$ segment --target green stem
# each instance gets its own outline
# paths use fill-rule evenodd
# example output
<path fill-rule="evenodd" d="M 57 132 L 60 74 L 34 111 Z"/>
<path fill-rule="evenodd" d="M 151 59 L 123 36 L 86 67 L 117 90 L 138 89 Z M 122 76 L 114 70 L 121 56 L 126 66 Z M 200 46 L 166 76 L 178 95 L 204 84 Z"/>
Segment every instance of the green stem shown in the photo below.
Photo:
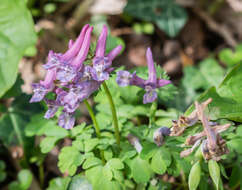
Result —
<path fill-rule="evenodd" d="M 118 124 L 117 114 L 113 100 L 110 92 L 105 82 L 102 83 L 104 84 L 102 84 L 106 93 L 106 94 L 108 98 L 109 103 L 111 108 L 113 119 L 114 126 L 115 132 L 116 141 L 119 147 L 120 145 L 120 136 Z"/>
<path fill-rule="evenodd" d="M 97 121 L 94 113 L 92 108 L 86 99 L 85 101 L 84 99 L 84 102 L 86 106 L 88 111 L 93 123 L 97 136 L 100 140 L 101 137 L 101 134 L 99 125 Z M 104 155 L 104 151 L 102 150 L 100 150 L 100 152 L 101 158 L 103 163 L 105 163 Z"/>
<path fill-rule="evenodd" d="M 154 101 L 151 106 L 150 109 L 149 125 L 149 127 L 150 129 L 155 121 L 155 115 L 157 108 L 157 103 L 158 102 Z"/>
<path fill-rule="evenodd" d="M 42 162 L 39 166 L 39 179 L 41 188 L 43 188 L 44 184 L 44 167 Z"/>
<path fill-rule="evenodd" d="M 24 142 L 22 137 L 21 132 L 18 125 L 15 115 L 12 113 L 11 112 L 13 112 L 13 109 L 11 108 L 9 108 L 9 111 L 10 113 L 9 113 L 12 124 L 15 132 L 16 133 L 19 144 L 24 148 Z"/>
<path fill-rule="evenodd" d="M 84 100 L 84 102 L 86 106 L 90 116 L 93 122 L 96 133 L 98 138 L 100 138 L 101 137 L 100 128 L 97 121 L 93 111 L 90 105 L 87 100 Z"/>

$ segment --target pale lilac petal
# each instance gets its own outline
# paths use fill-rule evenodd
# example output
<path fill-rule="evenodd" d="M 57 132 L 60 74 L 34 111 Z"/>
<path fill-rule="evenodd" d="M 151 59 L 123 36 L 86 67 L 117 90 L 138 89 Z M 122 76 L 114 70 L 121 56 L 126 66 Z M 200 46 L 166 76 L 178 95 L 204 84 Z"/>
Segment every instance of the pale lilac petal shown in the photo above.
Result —
<path fill-rule="evenodd" d="M 106 80 L 110 79 L 109 78 L 109 73 L 104 71 L 93 70 L 92 72 L 92 76 L 93 80 L 97 81 L 101 81 L 99 82 Z"/>
<path fill-rule="evenodd" d="M 94 80 L 89 80 L 91 81 L 86 81 L 81 83 L 80 85 L 82 88 L 81 93 L 79 95 L 79 100 L 80 102 L 86 99 L 94 92 L 100 87 L 101 84 L 102 83 Z"/>
<path fill-rule="evenodd" d="M 145 88 L 145 83 L 147 82 L 143 79 L 137 76 L 135 72 L 132 74 L 132 79 L 130 83 L 130 85 L 134 85 L 142 88 Z"/>
<path fill-rule="evenodd" d="M 106 70 L 111 66 L 112 62 L 106 57 L 95 57 L 93 60 L 93 67 L 91 71 L 91 73 L 93 80 L 100 81 L 108 80 L 109 78 L 109 74 Z"/>
<path fill-rule="evenodd" d="M 68 113 L 64 112 L 59 116 L 58 125 L 66 129 L 72 129 L 75 123 L 75 119 L 73 115 L 73 114 Z"/>
<path fill-rule="evenodd" d="M 62 64 L 64 65 L 59 66 L 56 74 L 56 79 L 62 82 L 62 83 L 66 83 L 71 81 L 76 77 L 77 73 L 76 69 L 72 66 L 67 64 Z"/>
<path fill-rule="evenodd" d="M 62 59 L 66 61 L 67 61 L 76 56 L 78 53 L 80 49 L 84 43 L 86 36 L 87 31 L 89 27 L 89 26 L 87 23 L 82 29 L 82 30 L 79 35 L 75 42 L 67 52 L 63 54 Z M 69 45 L 70 47 L 70 42 Z"/>
<path fill-rule="evenodd" d="M 86 58 L 88 54 L 89 49 L 91 40 L 91 33 L 93 29 L 93 27 L 89 27 L 91 28 L 88 28 L 87 32 L 86 32 L 84 40 L 80 50 L 78 53 L 78 54 L 75 58 L 71 63 L 71 65 L 75 66 L 77 69 L 77 70 L 82 67 L 82 65 Z"/>
<path fill-rule="evenodd" d="M 61 58 L 62 54 L 58 53 L 55 53 L 51 50 L 50 50 L 48 55 L 47 62 L 47 63 L 43 65 L 44 69 L 52 69 L 57 67 L 64 62 L 60 59 L 63 59 Z"/>
<path fill-rule="evenodd" d="M 148 48 L 146 52 L 146 57 L 148 66 L 148 70 L 149 76 L 148 81 L 149 83 L 153 83 L 155 84 L 157 80 L 155 65 L 153 60 L 152 53 L 150 48 Z"/>
<path fill-rule="evenodd" d="M 108 57 L 110 61 L 113 61 L 115 57 L 119 55 L 122 49 L 122 47 L 123 46 L 119 45 L 116 47 L 112 50 L 111 50 L 107 56 Z"/>
<path fill-rule="evenodd" d="M 166 85 L 171 84 L 171 81 L 169 80 L 162 79 L 158 79 L 158 84 L 157 88 L 159 88 Z"/>
<path fill-rule="evenodd" d="M 58 88 L 55 90 L 56 96 L 57 94 L 56 100 L 57 104 L 62 105 L 63 105 L 64 99 L 64 97 L 69 93 L 60 88 Z"/>
<path fill-rule="evenodd" d="M 44 81 L 40 81 L 40 84 L 44 86 L 49 89 L 53 86 L 53 83 L 56 78 L 56 69 L 50 69 L 52 70 L 48 70 L 45 77 Z"/>
<path fill-rule="evenodd" d="M 117 75 L 116 81 L 118 85 L 124 87 L 130 85 L 131 80 L 132 78 L 132 74 L 130 72 L 126 71 L 119 71 L 118 70 Z"/>
<path fill-rule="evenodd" d="M 143 98 L 143 102 L 144 104 L 154 102 L 157 98 L 157 92 L 154 90 L 149 90 L 151 91 L 147 91 L 144 95 Z"/>
<path fill-rule="evenodd" d="M 101 33 L 97 42 L 96 50 L 95 55 L 95 57 L 103 57 L 105 53 L 106 45 L 106 41 L 108 33 L 108 29 L 106 25 L 104 25 Z"/>
<path fill-rule="evenodd" d="M 95 57 L 93 60 L 93 68 L 95 69 L 99 69 L 97 70 L 103 71 L 107 69 L 112 65 L 112 61 L 107 57 Z"/>
<path fill-rule="evenodd" d="M 78 98 L 79 100 L 78 95 L 79 94 L 74 93 L 76 92 L 70 91 L 63 99 L 64 106 L 64 110 L 69 113 L 70 113 L 74 112 L 78 107 L 79 105 Z"/>
<path fill-rule="evenodd" d="M 44 118 L 49 119 L 53 117 L 54 117 L 55 113 L 57 112 L 60 105 L 54 100 L 45 100 L 48 106 L 48 109 L 46 113 L 45 114 Z"/>
<path fill-rule="evenodd" d="M 32 83 L 32 88 L 34 93 L 31 99 L 30 98 L 30 103 L 37 102 L 41 101 L 45 96 L 48 92 L 50 90 L 48 89 L 44 86 L 38 83 L 34 83 L 33 85 Z"/>
<path fill-rule="evenodd" d="M 73 42 L 74 43 L 72 39 L 70 41 L 69 39 L 68 47 L 69 49 L 73 46 Z"/>

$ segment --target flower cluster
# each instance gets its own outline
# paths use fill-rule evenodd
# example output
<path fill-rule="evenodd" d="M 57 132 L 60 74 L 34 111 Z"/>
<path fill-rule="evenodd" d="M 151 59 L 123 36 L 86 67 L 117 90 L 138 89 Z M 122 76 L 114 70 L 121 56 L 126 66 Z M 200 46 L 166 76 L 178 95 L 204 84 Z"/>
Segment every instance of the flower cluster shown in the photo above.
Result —
<path fill-rule="evenodd" d="M 134 85 L 142 88 L 145 89 L 146 93 L 144 94 L 143 101 L 144 104 L 153 102 L 154 101 L 157 99 L 157 94 L 156 89 L 162 87 L 171 83 L 171 81 L 169 80 L 161 79 L 157 78 L 156 73 L 155 65 L 152 57 L 152 53 L 150 48 L 148 48 L 146 54 L 147 61 L 148 65 L 148 69 L 149 75 L 148 80 L 145 80 L 137 76 L 135 72 L 131 74 L 130 72 L 126 71 L 118 71 L 116 81 L 119 85 L 119 86 L 123 86 Z"/>
<path fill-rule="evenodd" d="M 88 65 L 84 64 L 84 62 L 87 58 L 91 41 L 91 35 L 93 27 L 85 25 L 75 42 L 70 39 L 68 50 L 64 53 L 55 53 L 51 50 L 48 56 L 47 63 L 42 66 L 47 70 L 47 72 L 44 80 L 34 84 L 32 86 L 34 93 L 30 101 L 31 103 L 43 100 L 47 103 L 48 107 L 45 117 L 48 119 L 53 117 L 57 111 L 59 107 L 64 107 L 61 116 L 60 114 L 58 125 L 67 129 L 73 128 L 75 122 L 74 113 L 81 102 L 89 97 L 92 93 L 98 89 L 103 82 L 109 78 L 109 73 L 113 70 L 112 65 L 113 60 L 120 52 L 123 46 L 118 46 L 112 50 L 109 54 L 105 55 L 106 41 L 108 33 L 108 28 L 104 26 L 97 42 L 94 58 L 92 60 L 92 64 Z M 55 100 L 46 99 L 46 94 L 53 91 L 56 95 Z"/>

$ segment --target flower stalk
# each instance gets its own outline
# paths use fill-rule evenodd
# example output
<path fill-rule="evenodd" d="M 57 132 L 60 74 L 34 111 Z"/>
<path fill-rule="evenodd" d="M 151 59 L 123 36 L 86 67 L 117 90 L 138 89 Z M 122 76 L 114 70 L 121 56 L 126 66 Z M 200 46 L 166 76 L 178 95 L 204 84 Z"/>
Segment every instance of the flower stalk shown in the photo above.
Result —
<path fill-rule="evenodd" d="M 95 127 L 96 134 L 99 139 L 101 138 L 101 134 L 99 125 L 97 121 L 94 113 L 93 110 L 87 100 L 84 100 L 84 102 L 91 118 L 93 123 L 94 129 Z M 103 163 L 105 163 L 104 154 L 103 150 L 100 150 L 100 152 L 101 158 Z"/>
<path fill-rule="evenodd" d="M 120 147 L 120 134 L 118 124 L 117 114 L 115 106 L 110 92 L 105 82 L 102 83 L 104 84 L 102 84 L 108 99 L 112 113 L 113 121 L 114 126 L 115 134 L 116 141 L 118 146 Z"/>

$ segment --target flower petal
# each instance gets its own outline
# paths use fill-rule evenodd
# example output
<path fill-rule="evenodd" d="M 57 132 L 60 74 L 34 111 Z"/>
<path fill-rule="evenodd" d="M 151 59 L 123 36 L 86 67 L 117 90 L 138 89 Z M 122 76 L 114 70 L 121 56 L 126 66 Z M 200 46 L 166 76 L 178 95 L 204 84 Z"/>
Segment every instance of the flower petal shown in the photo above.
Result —
<path fill-rule="evenodd" d="M 155 84 L 157 80 L 155 65 L 153 60 L 152 53 L 150 48 L 148 48 L 146 52 L 146 56 L 148 67 L 149 78 L 148 79 L 148 83 L 153 83 Z"/>
<path fill-rule="evenodd" d="M 144 104 L 154 102 L 157 98 L 157 92 L 154 90 L 149 90 L 151 91 L 147 91 L 144 95 L 143 98 L 143 102 Z"/>
<path fill-rule="evenodd" d="M 106 45 L 106 41 L 108 33 L 108 29 L 106 25 L 104 25 L 101 33 L 97 42 L 96 50 L 95 55 L 95 57 L 103 57 L 105 53 Z"/>
<path fill-rule="evenodd" d="M 38 83 L 34 83 L 33 85 L 32 83 L 32 88 L 34 92 L 34 93 L 31 99 L 30 98 L 30 103 L 37 102 L 41 101 L 45 96 L 48 92 L 49 89 L 48 89 L 44 86 Z"/>
<path fill-rule="evenodd" d="M 86 34 L 89 27 L 89 24 L 86 24 L 82 29 L 82 30 L 79 35 L 74 44 L 73 45 L 71 40 L 69 43 L 69 50 L 64 53 L 62 57 L 63 60 L 66 61 L 67 61 L 76 56 L 80 49 L 84 43 L 84 38 L 86 38 L 86 37 L 85 33 Z"/>
<path fill-rule="evenodd" d="M 116 47 L 112 50 L 111 50 L 107 56 L 108 57 L 110 61 L 114 61 L 112 60 L 117 56 L 118 56 L 122 49 L 122 47 L 123 46 L 119 45 Z"/>
<path fill-rule="evenodd" d="M 53 117 L 54 117 L 55 113 L 57 112 L 60 105 L 54 100 L 45 100 L 48 106 L 48 109 L 46 113 L 45 114 L 44 118 L 49 119 Z"/>
<path fill-rule="evenodd" d="M 88 54 L 91 40 L 91 35 L 93 28 L 94 27 L 89 27 L 91 28 L 88 28 L 87 32 L 86 32 L 84 40 L 80 50 L 78 53 L 78 54 L 73 60 L 71 63 L 71 65 L 75 66 L 77 69 L 81 68 L 82 65 L 86 58 Z"/>
<path fill-rule="evenodd" d="M 64 112 L 59 116 L 58 125 L 66 129 L 70 129 L 73 128 L 73 127 L 75 123 L 75 119 L 73 115 L 73 114 L 68 113 Z"/>
<path fill-rule="evenodd" d="M 170 80 L 160 79 L 158 80 L 158 84 L 157 88 L 159 88 L 166 85 L 171 84 L 171 81 Z"/>
<path fill-rule="evenodd" d="M 132 78 L 132 74 L 129 73 L 131 72 L 126 71 L 122 70 L 124 71 L 119 71 L 117 72 L 117 76 L 116 81 L 118 85 L 124 87 L 130 85 L 131 80 Z"/>

